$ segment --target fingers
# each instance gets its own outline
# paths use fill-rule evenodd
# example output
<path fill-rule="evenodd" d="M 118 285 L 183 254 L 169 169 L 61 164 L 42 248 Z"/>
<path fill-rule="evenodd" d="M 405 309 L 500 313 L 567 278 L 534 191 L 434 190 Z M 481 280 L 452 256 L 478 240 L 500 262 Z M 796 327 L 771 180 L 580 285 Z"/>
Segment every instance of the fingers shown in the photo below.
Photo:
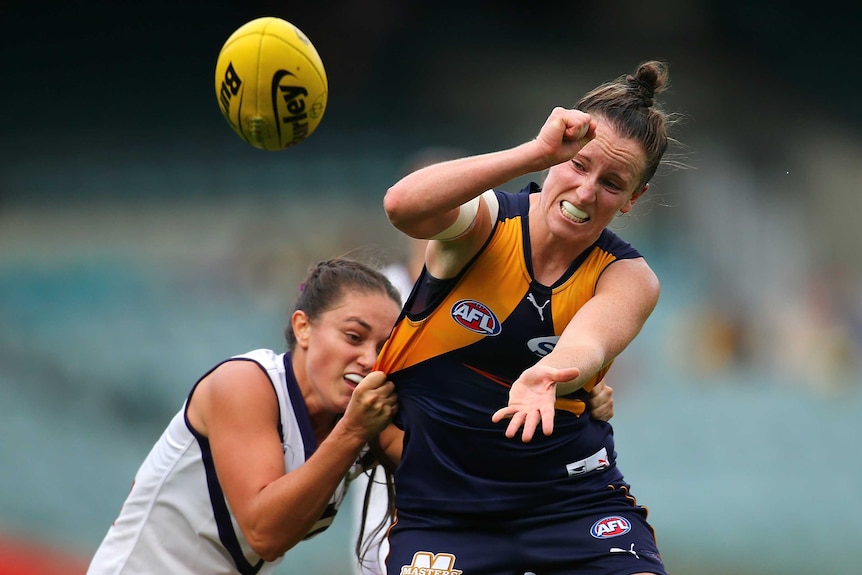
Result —
<path fill-rule="evenodd" d="M 589 391 L 589 400 L 591 407 L 599 407 L 608 399 L 611 394 L 612 389 L 602 379 Z"/>
<path fill-rule="evenodd" d="M 558 107 L 553 110 L 540 130 L 536 140 L 541 143 L 550 166 L 570 159 L 585 145 L 595 137 L 595 122 L 590 115 L 578 110 Z"/>
<path fill-rule="evenodd" d="M 386 374 L 381 371 L 375 371 L 364 377 L 354 390 L 344 417 L 361 433 L 369 435 L 375 435 L 387 425 L 398 409 L 398 400 L 394 384 L 386 379 Z"/>
<path fill-rule="evenodd" d="M 365 389 L 374 389 L 379 388 L 387 383 L 386 374 L 381 371 L 374 371 L 365 376 L 361 382 L 357 385 L 357 389 L 360 385 Z"/>
<path fill-rule="evenodd" d="M 511 439 L 517 435 L 520 429 L 522 442 L 527 443 L 533 439 L 536 430 L 541 422 L 542 428 L 542 433 L 547 436 L 553 434 L 554 412 L 553 408 L 549 411 L 541 412 L 537 410 L 527 411 L 523 411 L 513 407 L 507 407 L 499 410 L 492 415 L 492 422 L 497 423 L 504 419 L 511 418 L 505 432 L 506 437 Z"/>
<path fill-rule="evenodd" d="M 575 109 L 566 109 L 560 108 L 557 112 L 564 127 L 563 134 L 563 141 L 570 142 L 578 142 L 584 144 L 595 137 L 595 122 L 589 114 Z"/>
<path fill-rule="evenodd" d="M 545 436 L 550 436 L 553 432 L 554 424 L 555 408 L 542 410 L 541 417 L 542 426 L 543 432 Z"/>
<path fill-rule="evenodd" d="M 505 407 L 498 410 L 492 415 L 492 423 L 498 423 L 504 419 L 511 417 L 517 410 L 513 408 L 509 407 Z"/>
<path fill-rule="evenodd" d="M 588 400 L 590 409 L 590 414 L 593 419 L 608 421 L 614 416 L 614 409 L 613 388 L 602 380 L 592 388 L 589 394 Z"/>
<path fill-rule="evenodd" d="M 526 417 L 526 413 L 515 407 L 508 406 L 497 411 L 491 417 L 493 423 L 498 423 L 505 419 L 511 419 L 506 429 L 505 434 L 507 438 L 514 438 L 520 428 L 524 424 Z"/>
<path fill-rule="evenodd" d="M 506 430 L 505 434 L 507 438 L 514 438 L 523 424 L 525 426 L 526 414 L 522 412 L 516 412 L 512 417 Z"/>
<path fill-rule="evenodd" d="M 359 383 L 354 391 L 354 396 L 360 396 L 370 398 L 365 401 L 371 401 L 372 403 L 381 402 L 381 405 L 395 404 L 397 401 L 397 397 L 394 384 L 386 379 L 386 374 L 381 371 L 376 371 L 369 374 Z"/>
<path fill-rule="evenodd" d="M 575 122 L 567 127 L 564 133 L 564 140 L 577 141 L 585 140 L 585 142 L 592 138 L 588 136 L 592 128 L 593 136 L 595 130 L 593 122 L 587 117 L 585 122 L 583 118 L 576 118 Z"/>
<path fill-rule="evenodd" d="M 513 384 L 509 396 L 509 404 L 492 415 L 492 422 L 498 423 L 504 419 L 510 419 L 504 434 L 509 438 L 515 437 L 520 430 L 522 442 L 532 441 L 537 428 L 541 425 L 542 433 L 547 436 L 553 434 L 556 396 L 555 392 L 556 384 L 576 379 L 581 374 L 577 367 L 555 368 L 538 364 L 526 370 Z"/>

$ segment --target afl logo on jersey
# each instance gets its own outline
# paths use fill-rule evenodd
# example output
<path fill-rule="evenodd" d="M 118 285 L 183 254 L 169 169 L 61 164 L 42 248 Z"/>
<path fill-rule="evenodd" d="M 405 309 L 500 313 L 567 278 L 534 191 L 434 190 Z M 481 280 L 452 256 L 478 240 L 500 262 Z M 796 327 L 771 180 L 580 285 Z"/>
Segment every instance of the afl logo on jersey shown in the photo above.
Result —
<path fill-rule="evenodd" d="M 595 538 L 602 539 L 616 537 L 628 533 L 631 529 L 631 523 L 626 519 L 619 516 L 609 516 L 601 519 L 594 523 L 590 531 L 591 535 Z"/>
<path fill-rule="evenodd" d="M 474 300 L 460 300 L 453 305 L 451 309 L 452 318 L 463 327 L 473 332 L 488 336 L 493 336 L 498 335 L 501 331 L 501 326 L 499 321 L 491 310 L 483 304 Z"/>

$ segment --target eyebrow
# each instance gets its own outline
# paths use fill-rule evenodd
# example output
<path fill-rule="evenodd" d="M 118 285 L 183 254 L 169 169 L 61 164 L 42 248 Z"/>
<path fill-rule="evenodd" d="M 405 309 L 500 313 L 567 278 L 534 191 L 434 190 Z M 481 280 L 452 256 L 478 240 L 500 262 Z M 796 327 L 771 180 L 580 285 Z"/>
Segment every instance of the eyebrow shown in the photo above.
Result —
<path fill-rule="evenodd" d="M 626 169 L 611 168 L 604 170 L 605 178 L 616 179 L 627 185 L 638 181 L 639 176 L 635 173 L 630 173 L 630 170 L 627 166 Z"/>
<path fill-rule="evenodd" d="M 636 180 L 637 176 L 630 174 L 626 171 L 615 170 L 611 170 L 606 174 L 611 178 L 615 178 L 620 180 L 623 182 L 629 183 Z"/>
<path fill-rule="evenodd" d="M 352 316 L 345 318 L 344 323 L 356 323 L 358 324 L 367 330 L 371 331 L 372 327 L 369 323 L 355 316 Z"/>
<path fill-rule="evenodd" d="M 637 176 L 635 176 L 628 174 L 628 170 L 622 170 L 615 168 L 612 168 L 604 170 L 606 177 L 615 178 L 627 182 L 632 181 L 637 179 Z M 588 156 L 582 156 L 579 151 L 572 159 L 573 162 L 577 159 L 582 162 L 587 163 L 593 163 Z"/>

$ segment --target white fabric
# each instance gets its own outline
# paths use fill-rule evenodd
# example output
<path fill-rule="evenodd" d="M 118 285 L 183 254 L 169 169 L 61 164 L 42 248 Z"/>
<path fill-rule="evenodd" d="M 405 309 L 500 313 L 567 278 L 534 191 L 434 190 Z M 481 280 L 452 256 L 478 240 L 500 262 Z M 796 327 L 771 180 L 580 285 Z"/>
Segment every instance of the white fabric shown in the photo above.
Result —
<path fill-rule="evenodd" d="M 480 201 L 479 196 L 459 206 L 459 212 L 455 221 L 448 227 L 444 230 L 433 236 L 429 239 L 436 240 L 447 241 L 456 239 L 464 234 L 471 229 L 476 218 Z"/>
<path fill-rule="evenodd" d="M 239 572 L 233 559 L 221 542 L 207 484 L 205 468 L 200 444 L 185 424 L 186 402 L 176 414 L 139 469 L 130 492 L 119 514 L 91 561 L 87 575 L 151 575 L 155 573 L 177 575 L 235 575 Z M 256 350 L 236 357 L 248 358 L 260 364 L 268 374 L 277 395 L 284 436 L 284 463 L 287 473 L 305 463 L 305 447 L 287 388 L 284 357 L 270 350 Z M 254 566 L 260 559 L 251 549 L 231 513 L 234 529 L 244 556 Z M 280 560 L 264 563 L 258 574 L 265 575 L 273 572 Z M 346 488 L 343 482 L 331 501 L 337 508 L 343 498 Z M 335 516 L 321 519 L 311 532 L 327 527 Z"/>
<path fill-rule="evenodd" d="M 366 522 L 366 542 L 369 538 L 368 532 L 373 530 L 383 519 L 386 515 L 388 498 L 385 482 L 383 468 L 376 467 L 371 471 L 373 484 L 370 496 L 368 512 Z M 388 541 L 386 537 L 387 526 L 374 542 L 378 545 L 376 552 L 370 549 L 364 558 L 365 563 L 360 566 L 354 554 L 354 572 L 358 575 L 386 575 L 385 561 L 389 548 Z M 351 548 L 355 546 L 362 514 L 362 509 L 365 492 L 369 480 L 367 475 L 363 474 L 351 483 L 354 518 L 354 532 L 350 540 Z"/>

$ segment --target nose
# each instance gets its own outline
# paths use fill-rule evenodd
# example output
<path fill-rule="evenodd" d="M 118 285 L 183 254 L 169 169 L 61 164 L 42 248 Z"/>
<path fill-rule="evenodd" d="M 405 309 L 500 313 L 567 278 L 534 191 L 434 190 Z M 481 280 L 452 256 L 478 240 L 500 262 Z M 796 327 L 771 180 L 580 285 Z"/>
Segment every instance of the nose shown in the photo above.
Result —
<path fill-rule="evenodd" d="M 592 203 L 596 197 L 597 183 L 591 179 L 584 179 L 578 186 L 576 192 L 579 200 L 585 204 Z"/>
<path fill-rule="evenodd" d="M 370 373 L 370 372 L 376 361 L 377 355 L 377 350 L 372 344 L 367 346 L 364 346 L 361 353 L 357 359 L 359 366 L 363 369 L 365 373 Z"/>

